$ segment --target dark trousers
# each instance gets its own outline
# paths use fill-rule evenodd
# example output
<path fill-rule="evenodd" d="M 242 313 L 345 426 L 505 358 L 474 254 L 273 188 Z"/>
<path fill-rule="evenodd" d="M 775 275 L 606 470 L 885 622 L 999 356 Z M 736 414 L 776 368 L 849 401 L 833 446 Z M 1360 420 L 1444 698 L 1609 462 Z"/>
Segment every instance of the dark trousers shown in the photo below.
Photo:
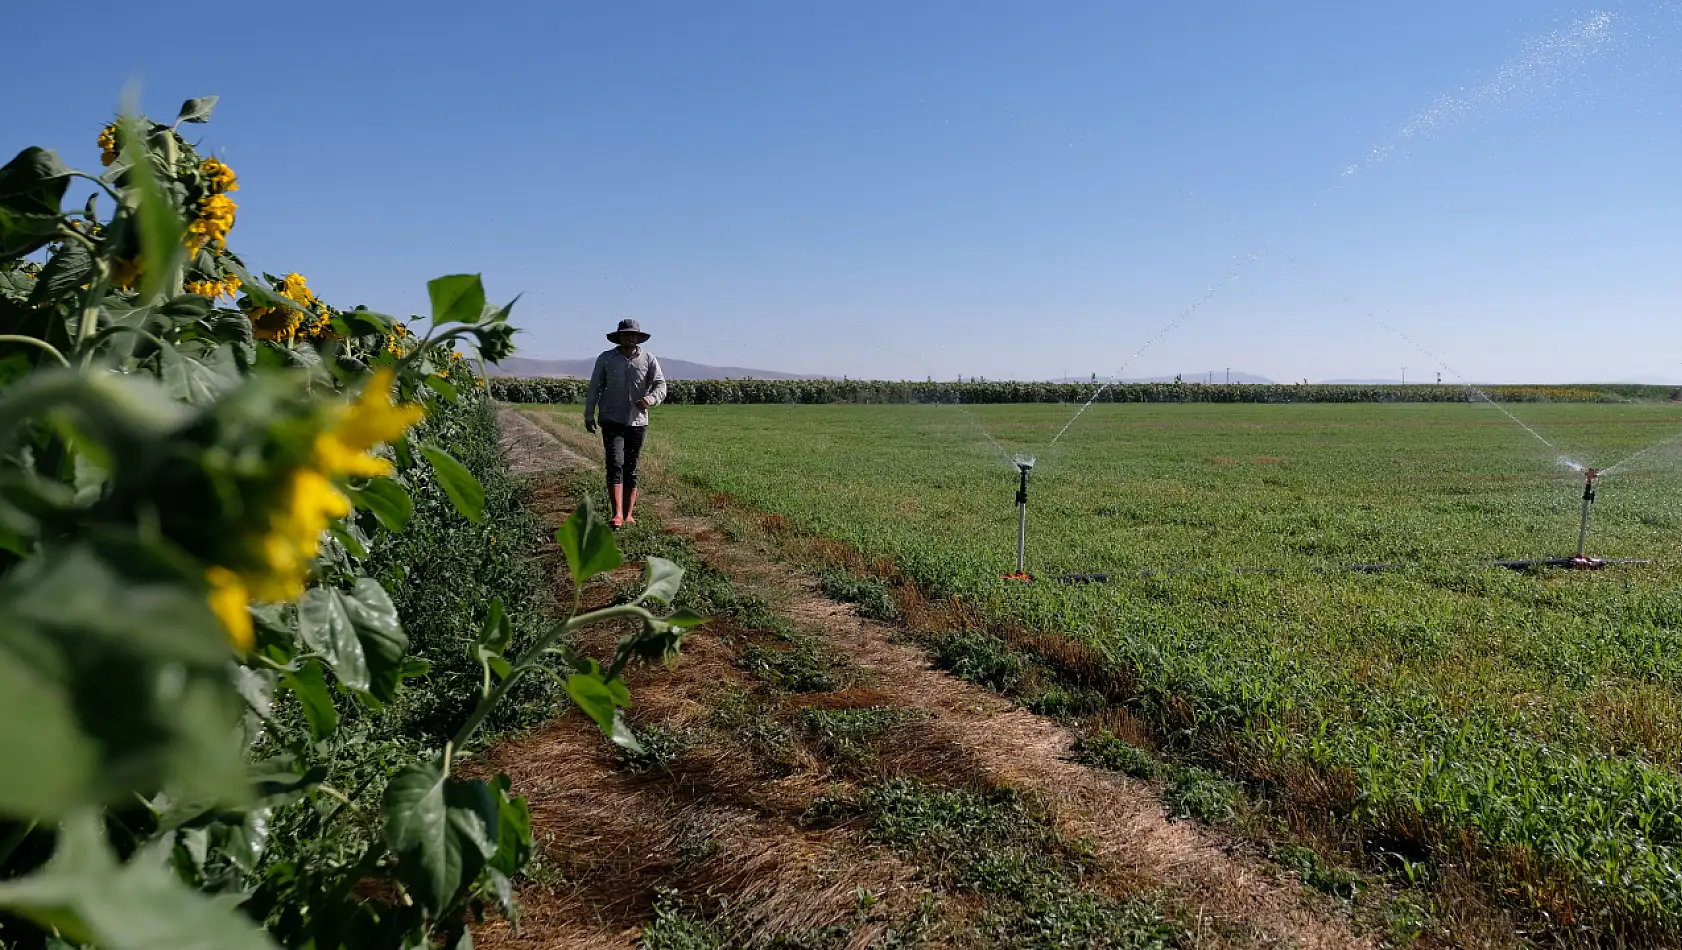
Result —
<path fill-rule="evenodd" d="M 611 487 L 623 484 L 627 490 L 637 487 L 638 473 L 637 466 L 646 432 L 646 426 L 627 426 L 603 420 L 600 425 L 604 448 L 607 485 Z"/>

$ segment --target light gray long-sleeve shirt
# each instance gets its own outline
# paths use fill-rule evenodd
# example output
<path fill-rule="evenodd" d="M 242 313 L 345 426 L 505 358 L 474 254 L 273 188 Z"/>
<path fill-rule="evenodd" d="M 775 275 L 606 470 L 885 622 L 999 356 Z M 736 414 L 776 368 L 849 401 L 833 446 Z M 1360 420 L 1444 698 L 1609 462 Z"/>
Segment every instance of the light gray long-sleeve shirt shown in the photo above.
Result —
<path fill-rule="evenodd" d="M 652 353 L 639 347 L 637 355 L 627 358 L 616 348 L 601 353 L 596 360 L 587 390 L 585 409 L 585 421 L 595 421 L 599 412 L 601 420 L 627 426 L 646 426 L 648 422 L 647 411 L 636 407 L 637 400 L 646 399 L 650 407 L 657 405 L 665 399 L 667 388 L 659 363 Z"/>

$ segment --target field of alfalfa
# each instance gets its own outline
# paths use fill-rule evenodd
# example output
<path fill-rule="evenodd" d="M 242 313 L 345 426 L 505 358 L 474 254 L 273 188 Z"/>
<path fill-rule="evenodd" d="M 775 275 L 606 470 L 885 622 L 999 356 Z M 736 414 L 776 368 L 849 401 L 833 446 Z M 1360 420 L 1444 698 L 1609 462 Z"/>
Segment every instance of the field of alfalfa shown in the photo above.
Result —
<path fill-rule="evenodd" d="M 1049 711 L 1081 714 L 1100 759 L 1127 765 L 1138 751 L 1181 770 L 1218 772 L 1243 811 L 1357 867 L 1444 901 L 1466 892 L 1553 936 L 1669 941 L 1682 927 L 1682 600 L 1676 539 L 1682 516 L 1674 486 L 1681 444 L 1659 445 L 1601 482 L 1588 537 L 1592 556 L 1652 558 L 1652 564 L 1587 571 L 1512 571 L 1479 562 L 1573 554 L 1582 481 L 1558 457 L 1605 466 L 1682 432 L 1682 410 L 1668 404 L 1515 406 L 1537 439 L 1487 405 L 1094 406 L 1056 447 L 1045 444 L 1070 416 L 1068 406 L 670 406 L 660 411 L 651 459 L 699 496 L 768 516 L 782 534 L 841 543 L 806 546 L 942 611 L 922 610 L 924 628 L 947 616 L 953 630 L 925 630 L 944 665 Z M 1031 493 L 1028 562 L 1035 584 L 1000 580 L 1015 565 L 1015 478 L 1004 452 L 1038 454 Z M 1110 584 L 1074 586 L 1047 580 L 1060 572 L 1109 572 Z M 1342 569 L 1357 562 L 1398 562 L 1402 568 L 1372 575 Z"/>

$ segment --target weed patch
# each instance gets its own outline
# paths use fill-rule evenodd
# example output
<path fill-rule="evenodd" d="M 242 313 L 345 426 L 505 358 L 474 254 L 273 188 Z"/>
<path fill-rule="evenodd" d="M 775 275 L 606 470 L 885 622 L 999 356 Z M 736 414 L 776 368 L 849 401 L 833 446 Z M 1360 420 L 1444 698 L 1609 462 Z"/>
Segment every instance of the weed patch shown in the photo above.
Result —
<path fill-rule="evenodd" d="M 659 723 L 636 726 L 636 735 L 642 747 L 641 751 L 634 751 L 615 745 L 617 759 L 631 772 L 644 772 L 659 769 L 668 769 L 689 750 L 695 738 L 687 732 L 669 727 Z"/>
<path fill-rule="evenodd" d="M 830 658 L 822 654 L 809 642 L 803 640 L 787 647 L 778 647 L 766 645 L 751 645 L 742 651 L 737 661 L 737 666 L 778 689 L 795 693 L 836 691 L 843 688 L 847 681 Z"/>
<path fill-rule="evenodd" d="M 1062 718 L 1074 718 L 1096 715 L 1107 708 L 1109 702 L 1104 695 L 1094 690 L 1053 684 L 1047 687 L 1026 704 L 1027 708 L 1038 714 Z"/>
<path fill-rule="evenodd" d="M 1143 779 L 1156 778 L 1160 770 L 1157 760 L 1149 753 L 1107 732 L 1101 732 L 1094 735 L 1083 735 L 1077 739 L 1074 751 L 1077 760 L 1089 765 Z"/>
<path fill-rule="evenodd" d="M 774 707 L 746 693 L 734 692 L 721 697 L 714 708 L 712 721 L 715 726 L 731 734 L 756 761 L 780 771 L 792 767 L 798 759 L 798 740 L 792 730 L 779 721 Z"/>
<path fill-rule="evenodd" d="M 918 712 L 896 707 L 877 707 L 858 709 L 802 709 L 799 723 L 805 732 L 819 743 L 821 750 L 826 756 L 847 760 L 859 761 L 873 757 L 873 742 L 889 730 L 920 717 Z"/>
<path fill-rule="evenodd" d="M 655 918 L 643 931 L 637 945 L 644 950 L 732 950 L 726 930 L 714 922 L 695 915 L 680 899 L 675 891 L 663 889 L 654 908 Z"/>
<path fill-rule="evenodd" d="M 1367 889 L 1366 882 L 1354 873 L 1330 864 L 1317 852 L 1301 844 L 1285 843 L 1270 849 L 1270 857 L 1278 864 L 1297 873 L 1308 886 L 1344 900 L 1352 900 Z"/>
<path fill-rule="evenodd" d="M 837 600 L 854 604 L 861 616 L 878 621 L 891 621 L 900 617 L 900 611 L 891 591 L 886 583 L 876 578 L 856 576 L 842 569 L 832 568 L 820 572 L 819 584 L 825 595 Z"/>
<path fill-rule="evenodd" d="M 1192 818 L 1213 824 L 1226 822 L 1235 816 L 1241 797 L 1240 787 L 1219 774 L 1204 768 L 1189 766 L 1175 769 L 1170 775 L 1164 791 L 1164 800 L 1175 818 Z"/>
<path fill-rule="evenodd" d="M 988 687 L 1005 694 L 1012 694 L 1027 680 L 1030 670 L 1029 662 L 1002 640 L 987 634 L 967 631 L 937 636 L 933 643 L 935 665 L 969 682 Z"/>

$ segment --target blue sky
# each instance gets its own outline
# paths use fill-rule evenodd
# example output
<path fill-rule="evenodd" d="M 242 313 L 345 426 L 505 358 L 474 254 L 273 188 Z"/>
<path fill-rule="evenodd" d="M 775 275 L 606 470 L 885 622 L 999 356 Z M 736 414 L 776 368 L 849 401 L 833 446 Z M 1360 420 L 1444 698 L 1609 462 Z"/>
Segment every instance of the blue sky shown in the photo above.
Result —
<path fill-rule="evenodd" d="M 1682 121 L 1682 13 L 1675 2 L 1608 2 L 1587 7 L 1545 0 L 1139 3 L 853 2 L 358 4 L 223 5 L 201 26 L 189 14 L 149 17 L 119 35 L 108 28 L 137 7 L 99 2 L 41 5 L 12 30 L 0 75 L 14 102 L 0 147 L 55 146 L 74 164 L 96 165 L 95 135 L 133 79 L 149 112 L 167 115 L 188 96 L 223 97 L 202 141 L 241 175 L 233 247 L 259 268 L 300 271 L 329 300 L 401 313 L 423 309 L 425 280 L 445 272 L 482 271 L 493 296 L 521 294 L 524 356 L 573 358 L 595 352 L 619 316 L 639 318 L 665 357 L 856 377 L 1107 375 L 1193 302 L 1209 299 L 1127 368 L 1128 377 L 1237 368 L 1276 379 L 1425 376 L 1439 367 L 1361 312 L 1372 311 L 1469 377 L 1480 380 L 1682 379 Z"/>

